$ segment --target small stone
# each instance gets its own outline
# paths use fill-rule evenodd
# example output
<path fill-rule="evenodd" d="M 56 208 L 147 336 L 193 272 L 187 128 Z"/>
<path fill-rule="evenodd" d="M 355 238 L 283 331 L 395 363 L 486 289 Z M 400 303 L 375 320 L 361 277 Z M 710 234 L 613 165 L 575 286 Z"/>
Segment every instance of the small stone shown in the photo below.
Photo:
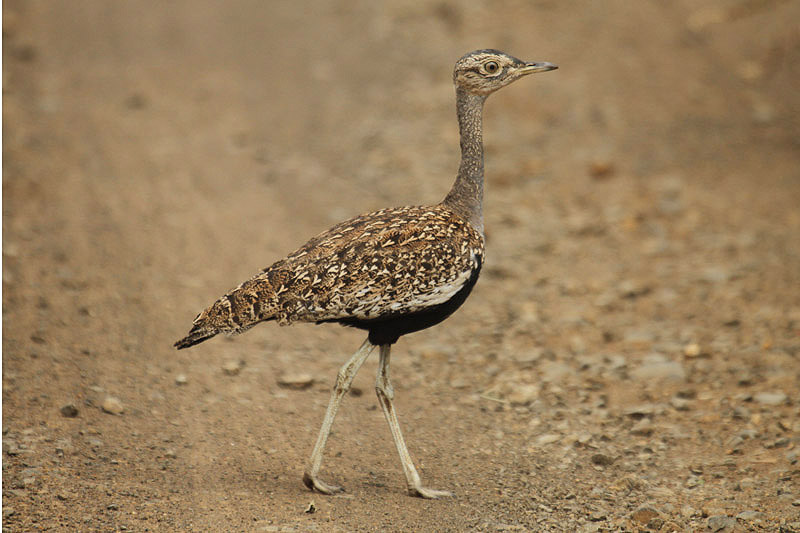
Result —
<path fill-rule="evenodd" d="M 688 358 L 696 358 L 708 355 L 708 352 L 702 348 L 699 344 L 695 343 L 690 343 L 684 347 L 683 354 Z"/>
<path fill-rule="evenodd" d="M 14 508 L 3 505 L 2 515 L 4 519 L 6 519 L 14 515 L 16 511 Z"/>
<path fill-rule="evenodd" d="M 9 438 L 10 439 L 3 439 L 3 447 L 6 454 L 10 456 L 14 456 L 19 455 L 22 451 L 19 445 L 16 441 Z"/>
<path fill-rule="evenodd" d="M 648 418 L 643 418 L 636 423 L 631 429 L 631 433 L 635 435 L 648 436 L 653 433 L 654 427 L 652 421 Z"/>
<path fill-rule="evenodd" d="M 115 511 L 119 509 L 119 505 L 115 503 L 111 503 L 106 506 L 107 509 Z"/>
<path fill-rule="evenodd" d="M 111 396 L 107 396 L 103 401 L 101 405 L 102 410 L 107 413 L 114 415 L 121 415 L 124 411 L 124 407 L 122 403 L 118 398 Z"/>
<path fill-rule="evenodd" d="M 596 453 L 591 456 L 591 462 L 596 465 L 604 466 L 608 466 L 614 463 L 614 458 L 608 455 L 600 453 Z"/>
<path fill-rule="evenodd" d="M 752 510 L 748 510 L 739 513 L 736 517 L 737 519 L 746 521 L 761 520 L 766 517 L 765 513 L 758 511 Z"/>
<path fill-rule="evenodd" d="M 561 440 L 561 436 L 556 434 L 545 434 L 540 436 L 536 439 L 536 443 L 538 446 L 542 446 L 550 444 L 557 442 Z"/>
<path fill-rule="evenodd" d="M 764 444 L 764 447 L 768 449 L 779 448 L 785 447 L 789 445 L 790 441 L 789 437 L 781 437 L 777 439 Z"/>
<path fill-rule="evenodd" d="M 660 513 L 658 511 L 651 507 L 644 506 L 639 508 L 630 515 L 632 520 L 641 524 L 647 524 L 653 519 L 659 517 Z"/>
<path fill-rule="evenodd" d="M 629 408 L 624 411 L 624 414 L 631 417 L 635 419 L 640 419 L 644 417 L 651 416 L 655 414 L 656 409 L 654 404 L 643 404 L 635 406 Z"/>
<path fill-rule="evenodd" d="M 222 365 L 222 369 L 225 374 L 231 376 L 235 376 L 239 374 L 243 366 L 243 362 L 235 360 L 229 360 Z"/>
<path fill-rule="evenodd" d="M 690 403 L 688 399 L 682 398 L 677 396 L 670 399 L 670 405 L 675 409 L 679 411 L 688 411 L 690 407 Z"/>
<path fill-rule="evenodd" d="M 278 385 L 285 388 L 299 390 L 306 389 L 313 385 L 315 379 L 310 374 L 302 373 L 298 373 L 292 374 L 288 373 L 280 376 L 277 381 Z"/>
<path fill-rule="evenodd" d="M 536 384 L 517 384 L 507 396 L 507 400 L 514 405 L 527 405 L 538 399 L 540 392 L 540 387 Z"/>
<path fill-rule="evenodd" d="M 175 459 L 177 456 L 177 454 L 175 450 L 173 449 L 167 449 L 164 454 L 166 458 Z"/>
<path fill-rule="evenodd" d="M 181 385 L 185 385 L 188 383 L 188 379 L 186 375 L 184 374 L 178 374 L 175 378 L 175 384 L 181 386 Z"/>
<path fill-rule="evenodd" d="M 724 532 L 733 531 L 736 526 L 737 522 L 735 518 L 723 515 L 716 515 L 708 518 L 707 525 L 708 529 L 714 532 Z"/>
<path fill-rule="evenodd" d="M 788 395 L 781 391 L 775 391 L 773 392 L 764 392 L 756 393 L 753 397 L 754 401 L 762 405 L 773 406 L 784 405 L 788 400 Z"/>
<path fill-rule="evenodd" d="M 66 404 L 60 408 L 61 415 L 67 418 L 74 418 L 78 416 L 78 410 L 74 404 Z"/>

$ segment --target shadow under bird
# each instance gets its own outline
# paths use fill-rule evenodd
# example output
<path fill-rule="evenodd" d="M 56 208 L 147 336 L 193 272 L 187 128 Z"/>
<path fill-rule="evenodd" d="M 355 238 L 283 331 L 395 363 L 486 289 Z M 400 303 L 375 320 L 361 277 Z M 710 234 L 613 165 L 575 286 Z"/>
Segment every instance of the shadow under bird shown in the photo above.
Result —
<path fill-rule="evenodd" d="M 302 479 L 307 487 L 329 495 L 343 490 L 318 478 L 326 442 L 339 407 L 357 372 L 376 346 L 380 347 L 376 391 L 402 463 L 409 493 L 426 499 L 453 495 L 449 492 L 424 487 L 404 441 L 393 402 L 394 392 L 389 378 L 390 350 L 399 337 L 440 323 L 462 305 L 479 277 L 484 255 L 484 226 L 482 212 L 484 162 L 482 135 L 482 111 L 485 100 L 493 92 L 529 74 L 557 69 L 556 65 L 545 62 L 525 62 L 497 50 L 477 50 L 457 60 L 453 75 L 461 140 L 461 162 L 454 185 L 442 202 L 431 206 L 414 206 L 384 209 L 339 223 L 235 288 L 198 315 L 188 335 L 174 344 L 179 349 L 187 348 L 221 333 L 238 334 L 263 321 L 276 320 L 281 326 L 297 322 L 335 322 L 367 331 L 367 338 L 355 354 L 340 368 L 320 432 Z"/>

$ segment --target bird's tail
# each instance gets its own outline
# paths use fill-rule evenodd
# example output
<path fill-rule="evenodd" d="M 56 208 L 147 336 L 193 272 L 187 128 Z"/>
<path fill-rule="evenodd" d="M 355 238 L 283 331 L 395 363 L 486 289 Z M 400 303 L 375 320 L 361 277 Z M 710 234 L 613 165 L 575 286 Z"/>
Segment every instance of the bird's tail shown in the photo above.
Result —
<path fill-rule="evenodd" d="M 222 297 L 196 317 L 188 334 L 173 345 L 178 349 L 183 349 L 196 345 L 221 333 L 236 334 L 247 330 L 259 322 L 272 319 L 274 314 L 272 306 L 268 304 L 270 299 L 268 287 L 256 277 L 246 282 Z"/>

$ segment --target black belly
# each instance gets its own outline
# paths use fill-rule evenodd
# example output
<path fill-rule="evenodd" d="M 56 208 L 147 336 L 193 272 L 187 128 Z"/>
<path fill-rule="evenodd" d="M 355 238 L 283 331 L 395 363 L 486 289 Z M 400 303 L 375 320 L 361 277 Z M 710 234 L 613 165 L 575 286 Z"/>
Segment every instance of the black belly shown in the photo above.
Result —
<path fill-rule="evenodd" d="M 463 288 L 456 293 L 451 299 L 443 303 L 411 313 L 381 317 L 370 319 L 349 318 L 330 320 L 345 325 L 367 330 L 369 341 L 375 345 L 395 344 L 400 336 L 422 330 L 442 322 L 460 307 L 469 295 L 478 279 L 482 265 L 478 258 L 478 265 L 472 273 Z"/>

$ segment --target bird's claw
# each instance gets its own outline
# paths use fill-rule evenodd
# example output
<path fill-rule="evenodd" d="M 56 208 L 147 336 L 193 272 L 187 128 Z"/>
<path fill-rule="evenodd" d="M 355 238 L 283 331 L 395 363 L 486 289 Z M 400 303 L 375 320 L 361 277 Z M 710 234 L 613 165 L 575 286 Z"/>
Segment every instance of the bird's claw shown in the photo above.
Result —
<path fill-rule="evenodd" d="M 329 495 L 344 492 L 344 488 L 334 485 L 330 485 L 307 473 L 305 473 L 303 477 L 303 481 L 306 486 L 313 491 L 313 489 L 323 494 Z"/>
<path fill-rule="evenodd" d="M 419 486 L 420 487 L 409 487 L 408 491 L 410 495 L 426 499 L 434 499 L 450 497 L 454 497 L 456 495 L 450 491 L 431 489 L 427 488 Z"/>

